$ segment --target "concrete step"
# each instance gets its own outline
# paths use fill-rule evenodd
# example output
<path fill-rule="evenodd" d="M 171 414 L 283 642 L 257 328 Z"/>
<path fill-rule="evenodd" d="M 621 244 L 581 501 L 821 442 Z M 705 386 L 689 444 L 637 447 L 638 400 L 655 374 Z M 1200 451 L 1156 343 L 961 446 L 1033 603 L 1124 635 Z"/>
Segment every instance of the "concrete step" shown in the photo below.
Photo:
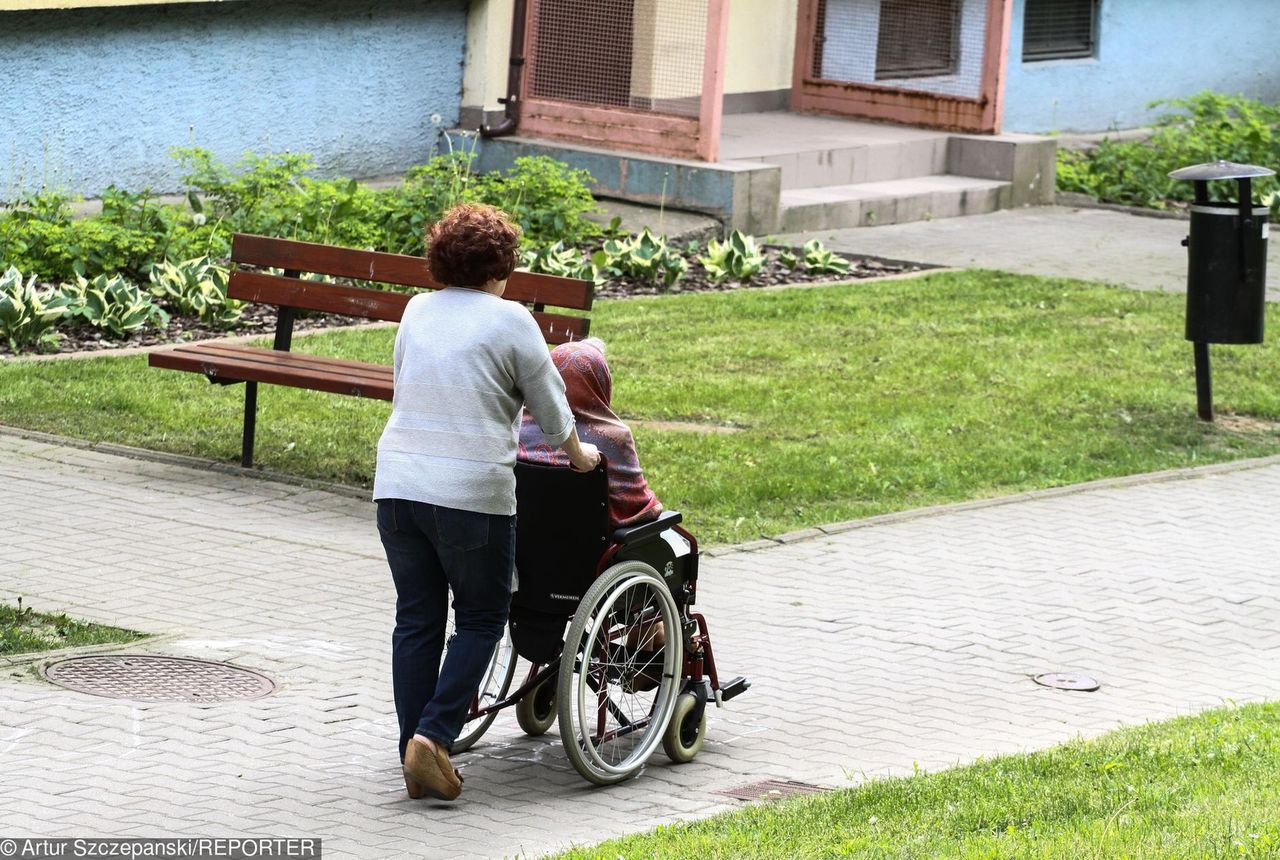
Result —
<path fill-rule="evenodd" d="M 945 133 L 902 140 L 867 141 L 852 145 L 817 145 L 787 152 L 761 155 L 743 160 L 775 165 L 781 169 L 781 189 L 825 187 L 895 180 L 919 176 L 945 173 L 947 168 L 949 137 Z"/>
<path fill-rule="evenodd" d="M 1012 183 L 1007 181 L 943 174 L 824 187 L 786 189 L 781 192 L 779 216 L 781 233 L 857 226 L 874 226 L 992 212 L 1012 205 L 1013 192 Z"/>

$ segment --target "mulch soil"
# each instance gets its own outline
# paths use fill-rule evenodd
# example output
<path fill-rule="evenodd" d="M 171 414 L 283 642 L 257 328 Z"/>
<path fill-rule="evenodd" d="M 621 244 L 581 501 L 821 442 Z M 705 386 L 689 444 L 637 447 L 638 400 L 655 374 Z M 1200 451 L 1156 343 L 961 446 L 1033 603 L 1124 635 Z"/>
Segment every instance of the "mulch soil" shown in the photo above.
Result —
<path fill-rule="evenodd" d="M 661 288 L 644 281 L 624 276 L 613 280 L 596 290 L 596 298 L 623 298 L 633 296 L 702 292 L 720 292 L 782 285 L 826 283 L 875 278 L 918 271 L 931 267 L 919 264 L 847 255 L 843 255 L 852 265 L 847 273 L 815 274 L 788 268 L 777 259 L 783 248 L 764 247 L 769 264 L 747 283 L 730 280 L 716 282 L 711 280 L 694 254 L 687 255 L 689 270 L 679 283 L 670 288 Z M 172 315 L 166 329 L 149 329 L 137 332 L 125 340 L 116 340 L 100 330 L 83 327 L 62 330 L 62 341 L 55 353 L 90 352 L 128 347 L 143 347 L 182 343 L 228 336 L 258 335 L 269 336 L 275 331 L 276 307 L 255 304 L 247 307 L 239 325 L 232 329 L 215 329 L 201 324 L 197 318 Z M 351 325 L 362 320 L 338 315 L 306 314 L 295 318 L 294 332 Z M 7 344 L 0 342 L 0 357 L 13 355 Z"/>

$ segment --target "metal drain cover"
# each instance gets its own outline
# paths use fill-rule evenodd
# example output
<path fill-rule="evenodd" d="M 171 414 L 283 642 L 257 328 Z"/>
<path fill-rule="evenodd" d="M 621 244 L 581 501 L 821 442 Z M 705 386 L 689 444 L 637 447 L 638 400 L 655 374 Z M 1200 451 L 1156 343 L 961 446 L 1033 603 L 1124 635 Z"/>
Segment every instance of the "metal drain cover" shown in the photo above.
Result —
<path fill-rule="evenodd" d="M 801 782 L 770 779 L 734 788 L 715 792 L 733 798 L 747 801 L 766 800 L 774 800 L 789 796 L 827 792 L 830 788 Z"/>
<path fill-rule="evenodd" d="M 1040 685 L 1057 689 L 1091 692 L 1100 689 L 1100 683 L 1091 677 L 1077 673 L 1055 672 L 1035 675 L 1033 680 Z"/>
<path fill-rule="evenodd" d="M 151 655 L 117 655 L 74 657 L 48 664 L 42 670 L 43 677 L 50 682 L 68 689 L 99 696 L 145 702 L 217 702 L 260 698 L 274 692 L 274 682 L 264 675 L 223 663 L 193 659 Z"/>

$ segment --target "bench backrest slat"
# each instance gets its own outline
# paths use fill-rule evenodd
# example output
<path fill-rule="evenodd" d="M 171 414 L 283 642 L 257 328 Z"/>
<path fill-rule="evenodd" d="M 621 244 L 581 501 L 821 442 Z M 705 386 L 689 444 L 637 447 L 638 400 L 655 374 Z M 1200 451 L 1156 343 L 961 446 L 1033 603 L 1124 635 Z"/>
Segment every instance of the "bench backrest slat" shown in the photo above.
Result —
<path fill-rule="evenodd" d="M 408 294 L 310 281 L 249 271 L 236 270 L 231 273 L 228 289 L 229 296 L 234 299 L 370 319 L 397 322 L 401 319 L 405 307 L 412 296 Z M 590 320 L 586 318 L 545 312 L 533 312 L 533 316 L 543 333 L 547 343 L 556 344 L 585 338 L 589 332 Z"/>
<path fill-rule="evenodd" d="M 444 286 L 431 277 L 425 258 L 405 255 L 335 247 L 321 244 L 246 234 L 235 234 L 231 250 L 233 262 L 323 275 L 438 290 Z M 590 281 L 523 272 L 514 272 L 508 282 L 504 298 L 521 302 L 582 310 L 591 309 L 594 289 Z"/>

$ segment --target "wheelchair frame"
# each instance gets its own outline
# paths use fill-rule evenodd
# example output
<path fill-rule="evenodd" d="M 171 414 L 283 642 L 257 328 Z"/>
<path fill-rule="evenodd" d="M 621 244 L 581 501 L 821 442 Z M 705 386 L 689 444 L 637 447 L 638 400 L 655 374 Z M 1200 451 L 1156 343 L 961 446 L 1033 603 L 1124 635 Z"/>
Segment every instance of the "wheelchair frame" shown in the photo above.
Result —
<path fill-rule="evenodd" d="M 721 706 L 751 686 L 743 676 L 721 684 L 706 616 L 689 610 L 695 601 L 699 551 L 696 538 L 680 525 L 681 514 L 667 511 L 659 519 L 608 534 L 589 583 L 571 616 L 566 614 L 558 653 L 552 660 L 532 662 L 517 690 L 510 690 L 518 657 L 510 626 L 496 649 L 453 752 L 461 752 L 477 742 L 500 711 L 515 705 L 520 726 L 530 736 L 541 735 L 557 721 L 569 761 L 587 781 L 604 786 L 637 776 L 660 741 L 668 757 L 679 764 L 693 760 L 705 741 L 707 702 Z M 592 486 L 567 468 L 517 464 L 517 484 L 549 480 L 576 493 L 603 487 L 605 464 L 601 463 Z M 636 657 L 661 653 L 662 675 L 657 674 L 652 656 L 637 670 Z M 614 701 L 614 687 L 622 695 L 637 695 L 637 703 Z M 636 714 L 631 708 L 646 705 L 648 692 L 654 693 L 646 713 Z M 637 612 L 636 595 L 648 595 Z M 687 542 L 687 552 L 676 554 L 681 541 Z M 612 745 L 624 748 L 613 760 Z M 598 496 L 589 503 L 605 510 Z M 660 629 L 664 641 L 653 650 Z M 572 596 L 553 592 L 556 599 Z M 678 628 L 680 636 L 667 635 Z"/>

